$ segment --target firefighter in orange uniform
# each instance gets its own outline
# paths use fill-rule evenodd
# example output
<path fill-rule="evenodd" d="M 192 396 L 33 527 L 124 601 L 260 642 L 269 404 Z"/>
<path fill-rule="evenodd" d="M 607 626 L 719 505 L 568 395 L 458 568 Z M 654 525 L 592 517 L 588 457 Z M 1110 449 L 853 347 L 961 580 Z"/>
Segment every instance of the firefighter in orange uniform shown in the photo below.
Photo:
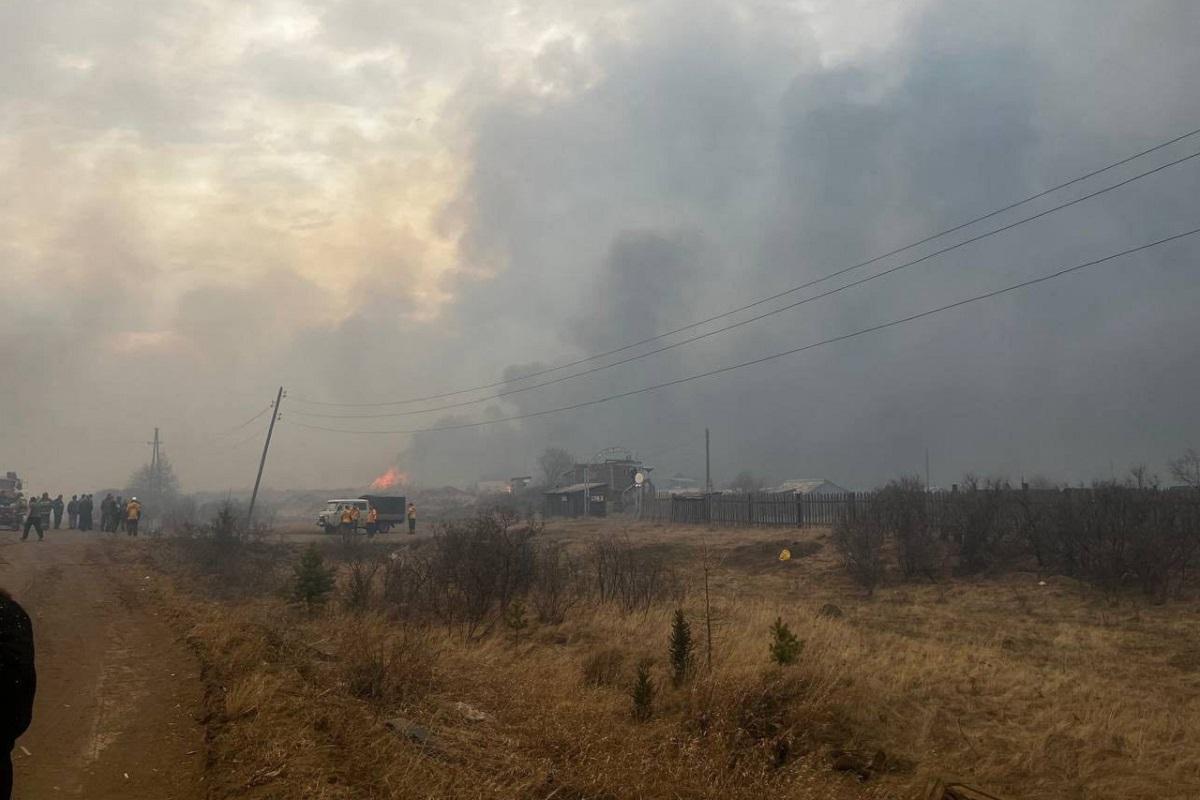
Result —
<path fill-rule="evenodd" d="M 133 496 L 125 508 L 125 526 L 128 536 L 138 536 L 138 527 L 142 509 L 141 505 L 136 497 Z"/>

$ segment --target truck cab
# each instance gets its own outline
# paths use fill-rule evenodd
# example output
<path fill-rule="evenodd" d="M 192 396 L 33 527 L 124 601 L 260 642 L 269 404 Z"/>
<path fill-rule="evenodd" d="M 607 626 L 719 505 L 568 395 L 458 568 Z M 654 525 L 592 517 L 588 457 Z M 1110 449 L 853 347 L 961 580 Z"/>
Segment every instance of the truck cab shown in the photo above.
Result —
<path fill-rule="evenodd" d="M 359 529 L 365 528 L 369 504 L 368 500 L 360 498 L 329 499 L 324 508 L 318 513 L 317 524 L 328 534 L 337 533 L 340 529 L 342 511 L 349 507 L 356 507 L 360 511 L 355 533 Z"/>

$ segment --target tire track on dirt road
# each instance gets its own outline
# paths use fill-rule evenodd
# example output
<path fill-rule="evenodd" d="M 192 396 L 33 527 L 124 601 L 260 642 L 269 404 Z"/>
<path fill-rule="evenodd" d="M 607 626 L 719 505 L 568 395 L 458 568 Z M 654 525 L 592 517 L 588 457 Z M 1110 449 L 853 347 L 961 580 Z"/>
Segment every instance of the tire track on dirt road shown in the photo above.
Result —
<path fill-rule="evenodd" d="M 148 599 L 149 593 L 127 568 L 113 561 L 105 534 L 49 531 L 44 541 L 20 541 L 14 534 L 0 538 L 0 581 L 26 609 L 33 620 L 40 680 L 32 725 L 13 753 L 16 775 L 15 800 L 43 800 L 56 797 L 145 800 L 199 800 L 203 795 L 203 731 L 197 720 L 201 695 L 198 667 L 192 655 Z"/>

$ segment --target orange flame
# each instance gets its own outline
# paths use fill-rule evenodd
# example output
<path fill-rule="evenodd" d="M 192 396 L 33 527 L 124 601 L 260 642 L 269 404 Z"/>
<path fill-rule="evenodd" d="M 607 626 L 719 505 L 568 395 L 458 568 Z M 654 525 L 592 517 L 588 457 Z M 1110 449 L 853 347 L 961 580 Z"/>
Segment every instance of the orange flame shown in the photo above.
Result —
<path fill-rule="evenodd" d="M 408 474 L 399 470 L 396 466 L 388 468 L 385 472 L 372 481 L 370 488 L 374 490 L 388 490 L 407 483 L 409 479 Z"/>

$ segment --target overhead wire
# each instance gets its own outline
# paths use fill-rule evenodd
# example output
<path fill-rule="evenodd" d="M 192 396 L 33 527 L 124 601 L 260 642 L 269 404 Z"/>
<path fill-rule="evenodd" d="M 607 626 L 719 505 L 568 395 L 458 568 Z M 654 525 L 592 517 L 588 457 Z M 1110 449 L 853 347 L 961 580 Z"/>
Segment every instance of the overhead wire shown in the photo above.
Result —
<path fill-rule="evenodd" d="M 291 397 L 293 401 L 306 405 L 352 408 L 376 408 L 405 405 L 443 399 L 477 391 L 482 391 L 541 376 L 621 353 L 731 316 L 786 296 L 946 236 L 1131 162 L 1199 134 L 1200 127 L 1098 168 L 951 227 L 858 263 L 837 270 L 826 275 L 695 322 L 603 352 L 593 354 L 555 366 L 533 371 L 520 376 L 434 394 L 388 401 L 368 402 L 346 402 L 313 400 L 298 396 Z"/>
<path fill-rule="evenodd" d="M 1120 188 L 1142 179 L 1200 156 L 1198 151 L 1066 202 L 929 253 L 920 257 L 846 284 L 739 321 L 675 342 L 612 362 L 549 380 L 488 395 L 484 397 L 456 402 L 430 408 L 367 414 L 350 414 L 298 411 L 292 412 L 306 418 L 339 419 L 378 419 L 410 416 L 439 412 L 466 407 L 559 384 L 626 364 L 730 331 L 864 284 L 922 263 L 936 257 L 1028 223 Z"/>
<path fill-rule="evenodd" d="M 414 434 L 474 428 L 550 415 L 592 406 L 675 386 L 753 366 L 909 323 L 951 310 L 1046 282 L 1155 247 L 1196 235 L 1200 231 L 1199 227 L 1115 253 L 1007 286 L 903 317 L 787 350 L 713 369 L 676 379 L 563 406 L 515 415 L 465 423 L 409 429 L 372 430 L 333 428 L 297 422 L 296 425 L 307 429 L 347 434 L 379 435 L 384 434 Z"/>
<path fill-rule="evenodd" d="M 227 436 L 236 433 L 245 428 L 272 410 L 273 404 L 265 407 L 252 417 L 244 422 L 234 427 L 216 434 L 219 436 Z"/>

